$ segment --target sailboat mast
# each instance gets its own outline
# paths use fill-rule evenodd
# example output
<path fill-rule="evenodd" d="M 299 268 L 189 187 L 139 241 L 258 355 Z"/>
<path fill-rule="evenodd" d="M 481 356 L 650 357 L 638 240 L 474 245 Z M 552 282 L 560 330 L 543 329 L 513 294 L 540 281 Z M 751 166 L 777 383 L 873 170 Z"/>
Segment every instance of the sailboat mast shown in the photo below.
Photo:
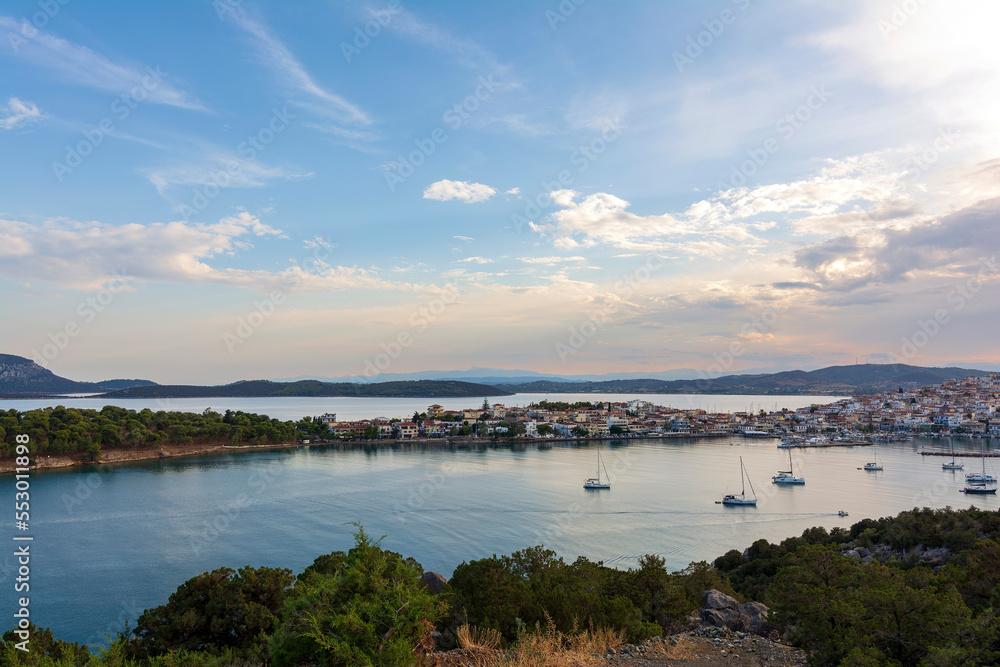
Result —
<path fill-rule="evenodd" d="M 742 486 L 741 495 L 745 497 L 745 474 L 742 461 L 742 457 L 740 457 L 741 475 L 741 480 Z"/>

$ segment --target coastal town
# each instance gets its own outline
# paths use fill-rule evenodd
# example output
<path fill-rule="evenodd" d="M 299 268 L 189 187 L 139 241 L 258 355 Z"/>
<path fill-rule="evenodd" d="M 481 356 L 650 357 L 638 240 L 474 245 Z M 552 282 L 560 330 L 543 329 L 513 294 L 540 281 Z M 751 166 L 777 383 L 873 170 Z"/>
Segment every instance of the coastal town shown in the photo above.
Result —
<path fill-rule="evenodd" d="M 857 396 L 801 408 L 717 413 L 656 405 L 645 400 L 577 402 L 544 401 L 523 407 L 510 407 L 484 400 L 482 407 L 448 411 L 436 403 L 409 419 L 379 417 L 368 419 L 344 421 L 329 412 L 314 419 L 334 438 L 342 440 L 365 440 L 478 437 L 505 438 L 703 437 L 737 435 L 752 437 L 770 437 L 845 434 L 855 439 L 888 439 L 919 435 L 959 435 L 969 437 L 1000 437 L 1000 374 L 992 373 L 982 377 L 971 376 L 921 388 L 902 388 L 873 395 Z"/>

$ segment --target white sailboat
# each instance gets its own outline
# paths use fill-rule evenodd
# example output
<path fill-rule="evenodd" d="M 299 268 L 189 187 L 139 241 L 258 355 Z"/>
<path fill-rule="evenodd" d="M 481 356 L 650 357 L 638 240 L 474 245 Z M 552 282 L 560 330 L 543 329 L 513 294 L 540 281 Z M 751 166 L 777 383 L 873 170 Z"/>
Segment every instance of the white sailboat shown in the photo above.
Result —
<path fill-rule="evenodd" d="M 997 482 L 996 476 L 988 474 L 985 469 L 985 446 L 982 458 L 982 473 L 968 473 L 965 477 L 967 482 L 978 485 L 993 484 Z"/>
<path fill-rule="evenodd" d="M 610 489 L 611 487 L 610 479 L 605 468 L 604 468 L 599 451 L 598 452 L 598 456 L 597 477 L 587 479 L 584 484 L 584 488 L 589 489 Z M 601 470 L 603 467 L 606 480 L 601 480 Z"/>
<path fill-rule="evenodd" d="M 963 469 L 963 464 L 955 461 L 954 450 L 954 440 L 951 440 L 951 447 L 952 459 L 950 462 L 942 464 L 942 469 L 947 470 L 959 470 Z"/>
<path fill-rule="evenodd" d="M 867 471 L 882 471 L 883 467 L 877 453 L 877 445 L 873 440 L 874 461 L 868 462 L 862 468 Z"/>
<path fill-rule="evenodd" d="M 757 501 L 752 485 L 752 481 L 750 485 L 753 497 L 748 499 L 745 495 L 745 487 L 748 480 L 748 474 L 746 474 L 742 461 L 742 457 L 740 457 L 741 479 L 743 487 L 740 495 L 728 494 L 723 497 L 722 504 L 729 505 L 750 505 L 755 506 Z"/>
<path fill-rule="evenodd" d="M 804 484 L 806 480 L 802 477 L 798 477 L 794 476 L 792 464 L 791 451 L 789 450 L 789 471 L 778 471 L 777 475 L 772 476 L 772 482 L 776 484 Z"/>

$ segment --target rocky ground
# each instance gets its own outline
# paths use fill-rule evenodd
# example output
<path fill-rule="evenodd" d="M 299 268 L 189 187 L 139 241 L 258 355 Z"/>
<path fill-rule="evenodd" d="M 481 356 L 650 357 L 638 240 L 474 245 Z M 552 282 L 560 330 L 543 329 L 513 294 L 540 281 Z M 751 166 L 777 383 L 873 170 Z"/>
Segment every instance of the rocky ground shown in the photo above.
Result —
<path fill-rule="evenodd" d="M 743 667 L 750 666 L 787 667 L 807 664 L 806 653 L 775 640 L 778 634 L 767 624 L 768 608 L 762 604 L 753 602 L 743 603 L 716 590 L 708 590 L 703 594 L 701 609 L 689 619 L 693 629 L 665 638 L 656 638 L 637 644 L 617 646 L 601 654 L 586 653 L 550 655 L 544 664 L 562 667 L 643 667 L 722 666 Z M 535 661 L 522 662 L 497 651 L 479 648 L 452 651 L 435 654 L 433 665 L 437 667 L 492 667 L 508 663 L 513 665 L 542 664 Z"/>
<path fill-rule="evenodd" d="M 621 667 L 665 667 L 698 666 L 711 667 L 724 665 L 738 667 L 763 665 L 781 667 L 807 664 L 806 655 L 800 650 L 763 637 L 741 632 L 734 632 L 725 628 L 702 628 L 663 639 L 658 638 L 635 645 L 627 645 L 602 656 L 606 664 Z"/>
<path fill-rule="evenodd" d="M 551 664 L 573 667 L 730 667 L 789 667 L 808 664 L 805 653 L 793 647 L 756 635 L 719 628 L 702 628 L 666 638 L 656 638 L 634 645 L 626 645 L 610 650 L 606 654 L 568 660 L 564 658 L 553 660 Z M 491 667 L 504 664 L 502 653 L 481 649 L 468 649 L 435 654 L 435 667 Z"/>

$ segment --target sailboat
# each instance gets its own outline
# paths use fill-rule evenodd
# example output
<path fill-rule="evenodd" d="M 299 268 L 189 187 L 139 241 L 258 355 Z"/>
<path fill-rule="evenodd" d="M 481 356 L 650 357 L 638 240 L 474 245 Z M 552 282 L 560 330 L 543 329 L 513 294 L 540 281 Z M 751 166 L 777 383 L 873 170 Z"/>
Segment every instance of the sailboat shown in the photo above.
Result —
<path fill-rule="evenodd" d="M 610 489 L 611 485 L 610 480 L 605 467 L 603 465 L 600 454 L 598 450 L 598 456 L 597 477 L 587 479 L 584 484 L 584 488 L 589 489 Z M 605 476 L 606 480 L 602 481 L 601 476 L 601 469 L 604 468 Z"/>
<path fill-rule="evenodd" d="M 795 477 L 793 473 L 791 453 L 789 449 L 789 471 L 778 471 L 778 473 L 772 477 L 772 482 L 776 484 L 804 484 L 806 480 L 802 477 Z"/>
<path fill-rule="evenodd" d="M 883 467 L 878 457 L 877 450 L 877 444 L 873 440 L 874 461 L 865 463 L 863 469 L 867 471 L 882 471 Z"/>
<path fill-rule="evenodd" d="M 965 477 L 967 482 L 978 485 L 989 484 L 995 484 L 997 480 L 995 476 L 987 474 L 985 468 L 985 446 L 984 448 L 982 462 L 983 467 L 981 473 L 968 473 Z"/>
<path fill-rule="evenodd" d="M 756 506 L 757 500 L 751 483 L 751 490 L 753 494 L 754 498 L 747 498 L 745 495 L 745 488 L 748 477 L 742 462 L 742 457 L 740 457 L 741 479 L 743 486 L 740 496 L 729 494 L 725 495 L 721 504 L 730 505 L 751 505 Z"/>
<path fill-rule="evenodd" d="M 955 461 L 954 450 L 954 440 L 951 440 L 951 447 L 952 459 L 950 462 L 942 464 L 942 469 L 947 470 L 959 470 L 963 469 L 963 464 Z"/>

